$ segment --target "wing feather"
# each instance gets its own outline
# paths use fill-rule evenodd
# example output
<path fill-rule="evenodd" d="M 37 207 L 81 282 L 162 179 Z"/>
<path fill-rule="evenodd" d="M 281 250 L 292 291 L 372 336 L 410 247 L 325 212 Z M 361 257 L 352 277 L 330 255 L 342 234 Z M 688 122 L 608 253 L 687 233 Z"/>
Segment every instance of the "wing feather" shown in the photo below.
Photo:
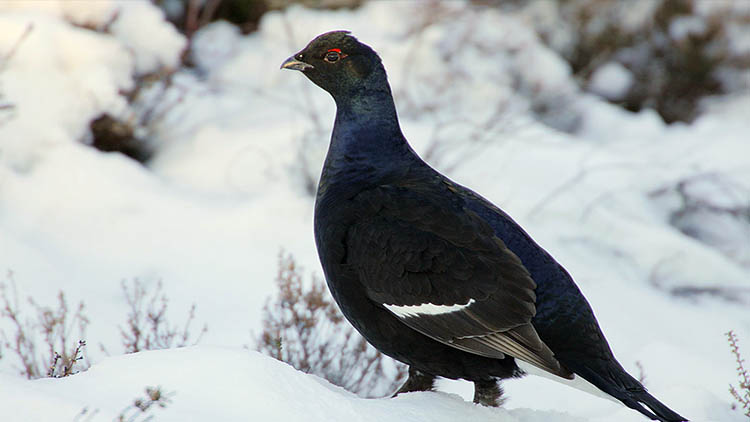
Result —
<path fill-rule="evenodd" d="M 457 196 L 437 185 L 414 184 L 398 186 L 381 186 L 361 193 L 354 198 L 361 213 L 348 230 L 346 238 L 346 264 L 356 271 L 370 299 L 385 307 L 408 326 L 431 338 L 464 351 L 492 358 L 503 358 L 507 355 L 523 360 L 551 373 L 568 378 L 572 374 L 559 363 L 552 352 L 538 336 L 531 322 L 536 312 L 535 284 L 520 260 L 479 216 L 463 207 Z M 432 305 L 413 309 L 433 309 L 429 312 L 397 312 L 400 307 L 412 307 L 426 304 Z"/>

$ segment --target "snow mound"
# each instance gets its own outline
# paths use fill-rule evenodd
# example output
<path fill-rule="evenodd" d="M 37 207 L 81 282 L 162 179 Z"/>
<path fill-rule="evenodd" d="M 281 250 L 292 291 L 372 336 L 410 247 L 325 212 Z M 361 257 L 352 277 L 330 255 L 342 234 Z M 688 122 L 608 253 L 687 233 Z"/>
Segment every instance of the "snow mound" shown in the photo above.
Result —
<path fill-rule="evenodd" d="M 86 421 L 113 421 L 137 397 L 142 397 L 146 386 L 160 386 L 171 402 L 164 408 L 157 408 L 149 412 L 160 422 L 211 421 L 295 421 L 318 422 L 342 421 L 381 422 L 385 420 L 447 422 L 464 420 L 502 422 L 579 422 L 583 420 L 559 412 L 545 411 L 490 409 L 465 401 L 457 395 L 442 393 L 410 393 L 391 399 L 362 399 L 315 376 L 302 373 L 283 363 L 255 352 L 233 349 L 194 347 L 181 349 L 144 352 L 105 359 L 85 372 L 64 378 L 24 381 L 4 376 L 0 377 L 0 407 L 14 410 L 3 415 L 4 422 L 50 421 L 73 420 L 85 409 L 94 416 Z"/>
<path fill-rule="evenodd" d="M 592 92 L 614 101 L 624 98 L 631 86 L 633 81 L 633 77 L 632 73 L 619 63 L 613 62 L 608 62 L 595 70 L 591 78 L 589 88 Z"/>
<path fill-rule="evenodd" d="M 48 148 L 87 140 L 89 122 L 102 113 L 121 114 L 127 107 L 126 98 L 121 94 L 133 88 L 135 76 L 177 66 L 186 41 L 165 19 L 160 9 L 148 2 L 118 1 L 103 0 L 94 2 L 45 1 L 41 2 L 0 2 L 0 93 L 4 103 L 12 105 L 13 115 L 0 125 L 3 141 L 3 147 L 0 161 L 19 172 L 26 172 L 43 158 Z"/>

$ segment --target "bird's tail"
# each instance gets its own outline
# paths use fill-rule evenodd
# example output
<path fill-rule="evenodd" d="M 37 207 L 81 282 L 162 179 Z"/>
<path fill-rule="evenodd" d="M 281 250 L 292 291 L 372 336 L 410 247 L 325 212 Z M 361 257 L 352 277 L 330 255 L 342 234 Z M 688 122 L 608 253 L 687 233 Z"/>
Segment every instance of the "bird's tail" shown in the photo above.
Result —
<path fill-rule="evenodd" d="M 650 394 L 644 389 L 636 392 L 632 392 L 628 395 L 633 402 L 632 404 L 623 401 L 626 405 L 640 412 L 649 417 L 653 420 L 657 420 L 665 422 L 680 421 L 687 421 L 687 419 L 673 411 Z M 650 411 L 644 409 L 644 404 Z"/>
<path fill-rule="evenodd" d="M 644 386 L 629 374 L 615 361 L 602 362 L 602 368 L 592 368 L 588 366 L 584 366 L 577 368 L 570 368 L 578 375 L 590 382 L 603 391 L 617 399 L 627 406 L 639 412 L 653 420 L 664 422 L 680 422 L 688 420 L 672 410 L 648 393 Z"/>

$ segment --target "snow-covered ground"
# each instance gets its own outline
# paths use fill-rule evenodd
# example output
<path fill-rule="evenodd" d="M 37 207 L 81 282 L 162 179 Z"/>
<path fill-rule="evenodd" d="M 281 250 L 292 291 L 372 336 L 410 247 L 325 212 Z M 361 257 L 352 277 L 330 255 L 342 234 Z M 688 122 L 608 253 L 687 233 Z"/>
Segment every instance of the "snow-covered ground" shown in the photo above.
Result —
<path fill-rule="evenodd" d="M 381 421 L 385 420 L 414 421 L 500 420 L 510 422 L 540 422 L 544 421 L 577 422 L 579 418 L 557 412 L 525 409 L 490 409 L 474 405 L 453 394 L 439 393 L 420 393 L 407 395 L 394 399 L 362 399 L 317 377 L 301 373 L 285 364 L 256 352 L 220 348 L 195 347 L 171 350 L 152 351 L 109 358 L 84 373 L 61 379 L 43 379 L 32 382 L 20 382 L 16 379 L 0 375 L 0 392 L 5 409 L 14 409 L 3 415 L 3 421 L 71 421 L 75 420 L 114 421 L 136 398 L 145 396 L 144 385 L 161 388 L 168 400 L 166 408 L 155 408 L 146 413 L 159 422 L 181 421 Z M 138 413 L 127 409 L 126 417 Z"/>
<path fill-rule="evenodd" d="M 273 292 L 279 249 L 292 253 L 308 272 L 320 272 L 312 237 L 312 198 L 304 186 L 319 173 L 335 109 L 329 97 L 296 73 L 277 70 L 281 62 L 322 31 L 348 29 L 379 52 L 389 73 L 404 131 L 413 146 L 437 168 L 503 207 L 568 269 L 590 301 L 617 357 L 636 376 L 641 362 L 649 391 L 680 413 L 696 421 L 742 421 L 741 412 L 731 410 L 727 386 L 737 378 L 724 334 L 732 328 L 750 345 L 750 228 L 747 219 L 697 214 L 685 223 L 701 236 L 685 236 L 669 219 L 682 205 L 677 183 L 686 180 L 693 196 L 726 207 L 747 206 L 750 198 L 750 94 L 713 99 L 708 111 L 691 124 L 664 125 L 654 112 L 628 113 L 578 89 L 565 62 L 539 40 L 521 16 L 467 10 L 462 3 L 449 2 L 432 11 L 408 2 L 374 2 L 354 11 L 311 11 L 300 8 L 266 14 L 257 33 L 242 37 L 231 25 L 215 23 L 196 34 L 192 70 L 178 70 L 169 89 L 154 88 L 132 107 L 120 93 L 133 87 L 135 76 L 176 65 L 185 42 L 150 4 L 131 1 L 57 2 L 0 2 L 0 271 L 11 270 L 20 295 L 48 305 L 62 289 L 70 302 L 84 301 L 89 318 L 87 358 L 94 364 L 90 370 L 68 378 L 27 381 L 17 375 L 15 358 L 6 350 L 0 360 L 0 405 L 3 421 L 72 420 L 84 407 L 99 410 L 92 420 L 111 420 L 149 384 L 174 392 L 169 407 L 155 411 L 155 420 L 376 420 L 641 421 L 642 416 L 626 408 L 535 376 L 505 383 L 508 410 L 483 409 L 447 393 L 422 393 L 391 399 L 364 400 L 273 360 L 242 349 L 260 329 L 261 307 Z M 116 355 L 127 308 L 119 282 L 134 279 L 163 285 L 176 321 L 196 302 L 198 323 L 207 323 L 209 331 L 199 347 L 104 358 L 99 343 Z M 158 114 L 142 131 L 156 151 L 146 168 L 120 154 L 104 154 L 86 145 L 89 121 L 103 112 L 136 119 L 156 103 Z M 532 111 L 538 104 L 558 105 L 544 125 Z M 471 385 L 445 381 L 440 388 L 469 397 Z M 596 84 L 604 94 L 622 79 L 602 73 Z M 109 26 L 107 34 L 72 25 Z M 570 134 L 548 126 L 576 128 Z"/>

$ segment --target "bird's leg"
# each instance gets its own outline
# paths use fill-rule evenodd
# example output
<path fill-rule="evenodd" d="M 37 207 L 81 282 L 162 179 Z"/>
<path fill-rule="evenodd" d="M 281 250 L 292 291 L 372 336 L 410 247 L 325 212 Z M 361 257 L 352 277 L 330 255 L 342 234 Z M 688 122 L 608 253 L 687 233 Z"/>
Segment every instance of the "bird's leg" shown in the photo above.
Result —
<path fill-rule="evenodd" d="M 484 406 L 493 407 L 499 407 L 506 401 L 501 397 L 503 393 L 503 389 L 502 388 L 497 380 L 481 380 L 479 381 L 474 381 L 475 389 L 474 397 L 473 401 Z"/>
<path fill-rule="evenodd" d="M 435 375 L 426 374 L 418 370 L 413 367 L 409 367 L 408 378 L 404 384 L 401 387 L 392 397 L 394 397 L 402 393 L 422 391 L 430 391 L 434 390 Z"/>

